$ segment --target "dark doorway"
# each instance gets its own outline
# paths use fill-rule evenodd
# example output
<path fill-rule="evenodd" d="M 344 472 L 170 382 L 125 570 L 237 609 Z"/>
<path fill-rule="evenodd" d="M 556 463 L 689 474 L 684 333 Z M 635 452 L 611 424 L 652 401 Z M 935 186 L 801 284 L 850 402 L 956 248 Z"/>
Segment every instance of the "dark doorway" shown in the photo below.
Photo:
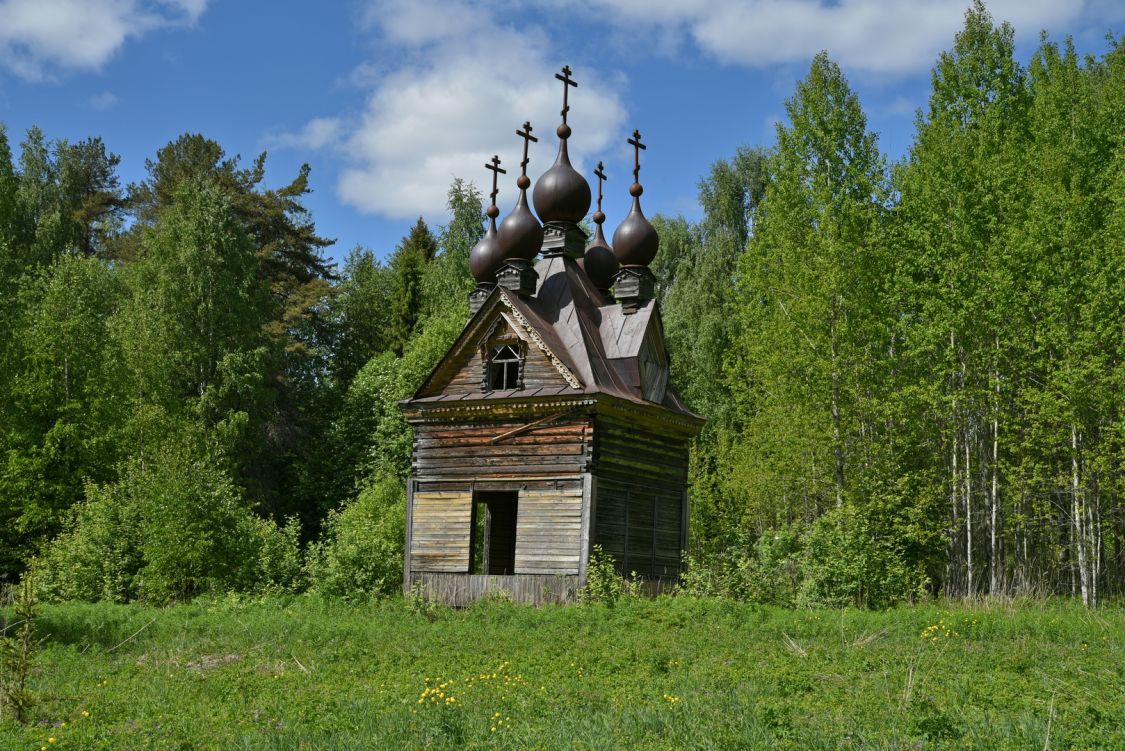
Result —
<path fill-rule="evenodd" d="M 473 517 L 473 572 L 491 575 L 509 575 L 514 573 L 518 491 L 478 491 L 474 494 Z"/>

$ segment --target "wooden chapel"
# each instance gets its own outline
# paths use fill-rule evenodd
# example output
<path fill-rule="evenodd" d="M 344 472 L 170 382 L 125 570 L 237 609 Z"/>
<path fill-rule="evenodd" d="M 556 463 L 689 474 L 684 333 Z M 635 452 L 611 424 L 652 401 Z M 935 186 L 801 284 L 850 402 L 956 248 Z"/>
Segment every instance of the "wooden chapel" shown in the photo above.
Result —
<path fill-rule="evenodd" d="M 602 229 L 602 164 L 598 164 L 598 207 L 592 217 L 597 228 L 591 240 L 579 226 L 591 206 L 591 187 L 568 161 L 568 93 L 576 84 L 566 66 L 558 75 L 564 92 L 557 161 L 537 181 L 533 191 L 534 215 L 527 201 L 529 144 L 537 141 L 528 122 L 516 133 L 524 140 L 516 206 L 497 228 L 499 157 L 491 160 L 493 183 L 488 230 L 470 256 L 470 269 L 478 283 L 470 298 L 471 315 L 462 333 L 415 394 L 399 405 L 415 431 L 411 477 L 408 481 L 404 589 L 421 586 L 427 596 L 456 606 L 472 602 L 491 589 L 506 589 L 516 601 L 572 601 L 584 582 L 593 546 L 613 556 L 620 572 L 660 584 L 678 579 L 687 538 L 689 443 L 705 421 L 687 408 L 669 382 L 669 362 L 650 264 L 657 253 L 659 238 L 640 208 L 639 153 L 645 147 L 637 130 L 629 140 L 635 153 L 632 209 L 607 244 Z"/>

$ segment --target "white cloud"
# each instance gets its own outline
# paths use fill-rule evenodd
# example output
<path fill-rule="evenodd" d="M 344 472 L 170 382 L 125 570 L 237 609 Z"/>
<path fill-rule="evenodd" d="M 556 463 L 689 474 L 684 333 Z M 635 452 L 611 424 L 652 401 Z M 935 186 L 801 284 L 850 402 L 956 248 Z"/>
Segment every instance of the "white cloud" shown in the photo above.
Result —
<path fill-rule="evenodd" d="M 846 70 L 884 74 L 916 73 L 932 66 L 939 52 L 948 47 L 954 34 L 961 28 L 968 0 L 839 0 L 835 2 L 812 0 L 584 0 L 616 26 L 652 27 L 666 31 L 679 29 L 703 51 L 724 63 L 761 67 L 782 63 L 803 63 L 823 49 Z M 1082 16 L 1084 2 L 1060 2 L 1056 0 L 991 0 L 987 6 L 997 22 L 1008 21 L 1021 33 L 1034 36 L 1042 28 L 1058 28 Z"/>
<path fill-rule="evenodd" d="M 56 70 L 97 70 L 129 39 L 138 37 L 154 29 L 195 23 L 206 7 L 207 0 L 0 0 L 0 68 L 6 68 L 28 80 L 41 80 Z"/>
<path fill-rule="evenodd" d="M 338 145 L 343 128 L 342 121 L 338 118 L 328 118 L 322 117 L 311 120 L 298 133 L 285 133 L 269 136 L 264 139 L 266 146 L 280 148 L 300 148 L 317 150 Z"/>
<path fill-rule="evenodd" d="M 531 145 L 529 173 L 533 179 L 553 162 L 558 145 L 554 131 L 560 120 L 562 84 L 553 77 L 564 62 L 570 64 L 580 87 L 570 93 L 571 158 L 577 169 L 584 169 L 584 158 L 596 154 L 623 132 L 624 108 L 614 87 L 584 60 L 560 60 L 547 32 L 531 25 L 516 29 L 499 23 L 488 10 L 459 2 L 394 0 L 376 3 L 366 18 L 378 32 L 382 43 L 401 54 L 393 66 L 364 66 L 362 78 L 373 87 L 362 115 L 342 143 L 350 163 L 339 178 L 338 193 L 342 200 L 364 211 L 396 218 L 442 219 L 447 190 L 455 175 L 484 186 L 489 180 L 483 164 L 496 153 L 509 173 L 501 178 L 500 202 L 505 213 L 514 202 L 522 143 L 514 131 L 528 119 L 540 141 Z"/>
<path fill-rule="evenodd" d="M 115 106 L 118 101 L 118 97 L 111 92 L 105 91 L 90 97 L 89 103 L 92 108 L 99 111 L 105 111 L 110 109 Z"/>

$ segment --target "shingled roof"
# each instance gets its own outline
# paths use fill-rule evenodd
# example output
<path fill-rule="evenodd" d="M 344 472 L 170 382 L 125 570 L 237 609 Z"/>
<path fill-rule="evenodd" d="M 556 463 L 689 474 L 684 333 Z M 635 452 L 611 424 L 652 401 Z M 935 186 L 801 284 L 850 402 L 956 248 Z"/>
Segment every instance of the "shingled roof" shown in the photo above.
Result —
<path fill-rule="evenodd" d="M 665 386 L 659 403 L 646 400 L 642 384 L 642 354 L 647 345 L 667 366 L 668 362 L 658 305 L 655 300 L 646 301 L 629 314 L 619 304 L 608 301 L 573 258 L 561 254 L 541 258 L 535 266 L 539 279 L 535 295 L 523 297 L 500 287 L 495 288 L 435 369 L 406 404 L 589 394 L 605 394 L 639 404 L 656 404 L 687 417 L 704 420 L 689 410 L 671 385 Z M 535 332 L 546 351 L 556 359 L 560 372 L 568 371 L 573 380 L 570 385 L 554 389 L 489 391 L 470 394 L 438 394 L 434 391 L 450 358 L 484 335 L 482 322 L 493 318 L 497 305 L 510 310 L 521 323 Z"/>

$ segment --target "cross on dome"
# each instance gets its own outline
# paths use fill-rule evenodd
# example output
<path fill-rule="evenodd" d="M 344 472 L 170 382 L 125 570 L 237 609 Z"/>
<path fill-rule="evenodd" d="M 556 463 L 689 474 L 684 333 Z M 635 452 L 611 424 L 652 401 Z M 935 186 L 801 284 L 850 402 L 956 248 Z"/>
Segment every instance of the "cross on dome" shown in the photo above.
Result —
<path fill-rule="evenodd" d="M 646 150 L 647 146 L 641 142 L 641 135 L 639 131 L 635 129 L 633 133 L 633 137 L 627 140 L 627 143 L 634 146 L 635 156 L 633 175 L 635 183 L 639 183 L 639 173 L 640 169 L 639 154 L 640 150 Z"/>
<path fill-rule="evenodd" d="M 485 168 L 493 172 L 492 183 L 492 190 L 490 194 L 491 202 L 492 206 L 495 207 L 498 190 L 497 182 L 499 174 L 506 174 L 507 170 L 503 169 L 499 166 L 501 162 L 498 155 L 494 155 L 489 163 L 485 163 Z"/>
<path fill-rule="evenodd" d="M 520 136 L 524 140 L 523 151 L 523 158 L 520 165 L 522 170 L 521 177 L 526 178 L 526 169 L 529 162 L 528 152 L 529 148 L 529 142 L 538 142 L 538 138 L 531 134 L 533 129 L 529 121 L 525 121 L 521 129 L 516 130 L 516 135 Z"/>
<path fill-rule="evenodd" d="M 568 65 L 564 65 L 561 73 L 556 73 L 555 78 L 564 83 L 563 96 L 563 107 L 561 111 L 562 123 L 563 127 L 567 125 L 567 117 L 569 110 L 568 98 L 569 88 L 578 86 L 577 82 L 570 78 L 572 72 Z M 560 132 L 560 137 L 566 138 Z"/>

